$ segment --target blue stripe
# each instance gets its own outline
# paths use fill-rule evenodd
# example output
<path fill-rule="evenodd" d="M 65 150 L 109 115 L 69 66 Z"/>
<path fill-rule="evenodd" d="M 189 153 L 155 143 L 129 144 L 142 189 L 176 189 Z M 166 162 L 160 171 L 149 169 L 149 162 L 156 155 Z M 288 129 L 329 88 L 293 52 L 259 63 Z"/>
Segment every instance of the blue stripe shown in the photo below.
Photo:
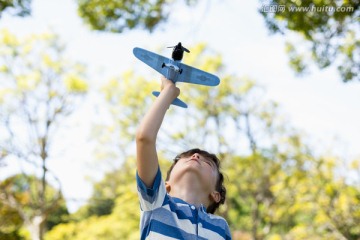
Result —
<path fill-rule="evenodd" d="M 162 219 L 163 218 L 167 218 L 168 217 L 172 219 L 174 218 L 172 214 L 173 212 L 176 215 L 177 219 L 182 220 L 187 220 L 192 223 L 190 224 L 194 224 L 196 223 L 195 219 L 192 215 L 188 215 L 180 210 L 173 211 L 169 211 L 168 209 L 163 208 L 159 208 L 156 213 L 160 215 Z M 171 204 L 170 207 L 171 209 Z"/>
<path fill-rule="evenodd" d="M 147 227 L 150 227 L 152 232 L 156 232 L 165 236 L 166 236 L 178 239 L 191 240 L 208 240 L 205 238 L 203 238 L 194 234 L 191 234 L 186 232 L 181 229 L 164 223 L 156 220 L 152 220 L 150 225 Z M 148 231 L 146 235 L 142 235 L 141 239 L 145 239 L 149 234 L 151 232 L 146 229 L 146 231 Z"/>
<path fill-rule="evenodd" d="M 214 219 L 212 222 L 206 221 L 205 219 L 201 218 L 200 217 L 199 221 L 202 225 L 203 228 L 208 229 L 214 232 L 215 232 L 221 236 L 225 236 L 226 234 L 226 230 L 224 228 L 223 220 L 215 220 L 217 222 L 214 222 Z M 221 223 L 223 224 L 215 224 L 217 223 Z"/>
<path fill-rule="evenodd" d="M 161 173 L 159 168 L 158 170 L 154 180 L 153 186 L 150 188 L 147 187 L 142 180 L 138 175 L 138 172 L 136 172 L 137 189 L 141 193 L 141 197 L 145 200 L 151 203 L 155 202 L 156 194 L 157 193 L 161 182 Z"/>
<path fill-rule="evenodd" d="M 193 224 L 197 223 L 196 222 L 196 220 L 194 217 L 190 208 L 191 207 L 185 206 L 179 206 L 175 203 L 171 202 L 171 199 L 169 202 L 169 206 L 172 213 L 173 212 L 177 215 L 178 219 L 187 219 Z"/>
<path fill-rule="evenodd" d="M 143 228 L 141 232 L 141 236 L 140 240 L 145 240 L 148 235 L 149 235 L 150 230 L 149 226 L 150 228 L 149 224 L 147 225 Z"/>

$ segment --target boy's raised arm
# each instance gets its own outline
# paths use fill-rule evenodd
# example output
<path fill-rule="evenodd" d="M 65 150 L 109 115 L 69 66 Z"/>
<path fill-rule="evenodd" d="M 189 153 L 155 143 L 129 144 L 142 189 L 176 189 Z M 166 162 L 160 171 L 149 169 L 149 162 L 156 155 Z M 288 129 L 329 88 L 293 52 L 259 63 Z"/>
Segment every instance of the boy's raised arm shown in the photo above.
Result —
<path fill-rule="evenodd" d="M 157 135 L 165 115 L 165 114 L 171 103 L 180 93 L 180 89 L 176 87 L 174 83 L 162 76 L 161 80 L 162 82 L 161 90 L 161 94 L 160 94 L 144 117 L 139 126 L 137 130 L 136 137 L 137 165 L 138 174 L 141 179 L 147 187 L 151 187 L 154 181 L 158 168 L 158 158 L 156 148 L 156 141 Z"/>

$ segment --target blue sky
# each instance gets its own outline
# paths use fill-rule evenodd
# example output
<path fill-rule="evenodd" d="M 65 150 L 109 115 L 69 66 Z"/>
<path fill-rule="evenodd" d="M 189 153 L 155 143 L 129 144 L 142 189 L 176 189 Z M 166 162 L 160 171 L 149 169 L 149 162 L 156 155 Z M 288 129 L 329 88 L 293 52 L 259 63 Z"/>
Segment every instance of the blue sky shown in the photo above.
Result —
<path fill-rule="evenodd" d="M 284 50 L 285 37 L 281 36 L 270 36 L 262 18 L 258 12 L 259 1 L 220 0 L 203 2 L 190 9 L 180 4 L 174 5 L 169 21 L 150 33 L 141 30 L 129 31 L 122 34 L 116 34 L 93 32 L 86 28 L 76 13 L 76 6 L 72 0 L 33 0 L 33 17 L 22 19 L 4 15 L 0 20 L 0 28 L 7 28 L 17 34 L 22 35 L 35 32 L 40 33 L 50 29 L 57 33 L 67 45 L 67 53 L 71 58 L 87 63 L 91 72 L 90 81 L 95 84 L 102 84 L 98 80 L 117 75 L 133 66 L 142 67 L 132 55 L 132 48 L 140 47 L 155 51 L 160 47 L 173 45 L 180 41 L 186 46 L 191 46 L 200 42 L 208 43 L 209 47 L 222 55 L 228 73 L 234 73 L 239 76 L 248 76 L 266 88 L 266 97 L 279 103 L 293 125 L 312 137 L 315 144 L 324 149 L 329 149 L 349 158 L 359 157 L 360 127 L 360 84 L 356 82 L 344 84 L 340 81 L 336 69 L 332 68 L 321 71 L 315 68 L 310 75 L 298 79 L 287 64 L 287 57 Z M 85 199 L 91 194 L 91 185 L 85 176 L 93 176 L 95 172 L 92 165 L 91 145 L 87 142 L 90 128 L 88 120 L 91 116 L 91 108 L 95 100 L 90 97 L 79 112 L 74 115 L 65 124 L 74 130 L 60 132 L 61 139 L 69 139 L 65 142 L 58 139 L 58 156 L 51 161 L 51 166 L 61 181 L 66 199 Z M 14 164 L 7 168 L 0 168 L 0 175 L 5 177 L 3 170 L 8 174 L 17 170 L 18 166 Z M 69 201 L 69 207 L 73 212 L 83 201 Z M 296 35 L 288 36 L 296 40 Z"/>

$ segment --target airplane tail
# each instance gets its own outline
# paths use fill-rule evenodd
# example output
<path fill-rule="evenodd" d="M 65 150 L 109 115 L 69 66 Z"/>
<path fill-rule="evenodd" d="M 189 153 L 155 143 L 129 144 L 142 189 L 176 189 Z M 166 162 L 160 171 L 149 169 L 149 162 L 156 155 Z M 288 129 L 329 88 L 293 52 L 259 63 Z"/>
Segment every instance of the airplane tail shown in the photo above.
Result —
<path fill-rule="evenodd" d="M 189 107 L 187 105 L 187 104 L 178 98 L 177 98 L 171 103 L 174 105 L 185 108 Z M 152 94 L 157 97 L 159 96 L 160 92 L 156 91 L 153 91 Z"/>

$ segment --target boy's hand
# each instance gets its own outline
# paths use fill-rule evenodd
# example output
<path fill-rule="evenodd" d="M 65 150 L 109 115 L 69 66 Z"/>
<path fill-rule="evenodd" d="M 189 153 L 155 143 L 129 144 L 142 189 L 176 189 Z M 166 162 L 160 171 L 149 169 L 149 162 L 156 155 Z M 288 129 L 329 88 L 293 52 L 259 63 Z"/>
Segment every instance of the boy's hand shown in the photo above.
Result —
<path fill-rule="evenodd" d="M 177 87 L 175 85 L 171 80 L 169 80 L 163 76 L 161 76 L 161 91 L 169 91 L 173 94 L 174 98 L 178 97 L 180 93 L 180 89 Z"/>

